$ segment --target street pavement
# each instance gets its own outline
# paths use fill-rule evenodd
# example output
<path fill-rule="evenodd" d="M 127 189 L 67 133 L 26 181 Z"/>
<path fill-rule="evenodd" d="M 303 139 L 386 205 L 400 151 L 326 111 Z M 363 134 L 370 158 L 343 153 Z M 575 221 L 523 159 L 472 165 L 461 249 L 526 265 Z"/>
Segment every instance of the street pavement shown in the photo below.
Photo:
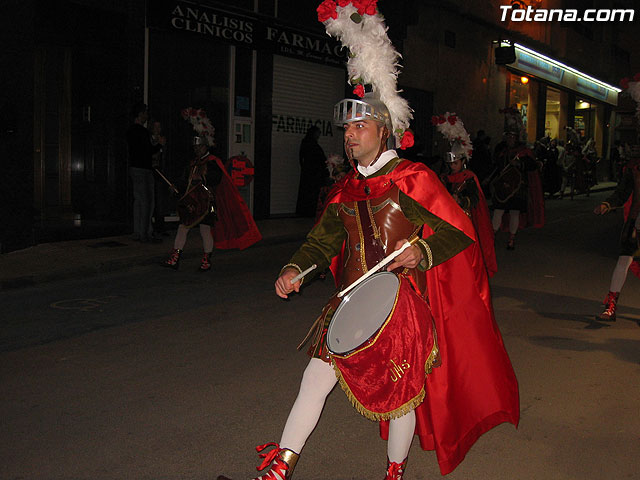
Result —
<path fill-rule="evenodd" d="M 251 478 L 259 461 L 253 446 L 278 439 L 308 358 L 295 348 L 333 289 L 330 280 L 310 282 L 301 293 L 284 302 L 273 295 L 273 276 L 310 227 L 308 220 L 278 219 L 259 224 L 266 241 L 242 252 L 223 252 L 215 256 L 213 272 L 197 275 L 197 254 L 191 254 L 185 268 L 176 273 L 151 265 L 164 257 L 171 241 L 156 246 L 131 242 L 125 237 L 40 246 L 1 259 L 4 307 L 3 333 L 20 327 L 18 300 L 24 304 L 24 316 L 39 307 L 52 323 L 65 321 L 48 298 L 100 293 L 114 300 L 94 310 L 68 312 L 71 320 L 89 323 L 94 316 L 99 322 L 128 308 L 138 321 L 112 322 L 84 333 L 13 348 L 0 353 L 0 427 L 0 479 L 212 479 L 223 472 L 236 480 Z M 506 251 L 506 234 L 497 235 L 498 272 L 491 282 L 496 317 L 519 381 L 522 413 L 518 430 L 506 423 L 486 433 L 472 448 L 464 461 L 448 478 L 483 480 L 592 480 L 639 479 L 640 434 L 640 279 L 630 276 L 621 296 L 618 322 L 608 324 L 594 321 L 616 260 L 617 238 L 621 223 L 619 212 L 598 218 L 590 211 L 606 194 L 597 192 L 590 197 L 547 201 L 547 225 L 541 230 L 528 229 L 519 233 L 515 251 Z M 357 414 L 338 387 L 329 397 L 319 424 L 304 450 L 294 478 L 301 480 L 382 479 L 386 444 L 378 438 L 376 425 Z M 412 448 L 405 480 L 440 478 L 433 452 L 422 453 L 416 441 Z M 171 290 L 178 296 L 190 288 L 195 292 L 192 299 L 162 313 L 163 305 L 171 305 Z M 199 235 L 191 233 L 187 252 L 200 252 Z M 96 246 L 111 241 L 127 245 Z M 153 296 L 158 305 L 144 304 Z"/>
<path fill-rule="evenodd" d="M 146 265 L 158 263 L 167 258 L 172 247 L 175 234 L 173 229 L 168 236 L 159 237 L 164 240 L 160 243 L 143 243 L 132 240 L 130 235 L 64 241 L 40 244 L 24 249 L 0 255 L 0 290 L 20 288 L 60 280 L 118 271 L 140 265 Z M 256 222 L 263 238 L 258 245 L 267 245 L 302 239 L 313 225 L 313 219 L 305 218 L 276 218 Z M 188 236 L 185 250 L 201 251 L 201 236 L 195 228 Z M 224 251 L 216 250 L 217 254 Z"/>

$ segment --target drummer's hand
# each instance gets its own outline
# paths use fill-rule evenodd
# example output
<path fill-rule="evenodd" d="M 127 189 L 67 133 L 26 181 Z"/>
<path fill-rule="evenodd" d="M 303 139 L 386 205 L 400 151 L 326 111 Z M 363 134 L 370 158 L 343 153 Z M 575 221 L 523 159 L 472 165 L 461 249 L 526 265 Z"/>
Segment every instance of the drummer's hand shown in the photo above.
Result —
<path fill-rule="evenodd" d="M 598 215 L 602 215 L 607 214 L 610 208 L 605 204 L 601 204 L 597 206 L 596 206 L 594 210 L 594 213 Z"/>
<path fill-rule="evenodd" d="M 296 282 L 292 285 L 290 281 L 300 273 L 295 268 L 286 268 L 280 277 L 276 280 L 275 285 L 276 294 L 282 298 L 288 298 L 288 294 L 292 292 L 292 291 L 299 292 L 301 284 L 300 280 Z"/>
<path fill-rule="evenodd" d="M 394 262 L 389 265 L 386 270 L 391 271 L 399 267 L 416 268 L 423 258 L 421 249 L 414 245 L 412 245 L 394 259 Z M 396 241 L 395 250 L 399 250 L 407 241 L 407 239 Z"/>

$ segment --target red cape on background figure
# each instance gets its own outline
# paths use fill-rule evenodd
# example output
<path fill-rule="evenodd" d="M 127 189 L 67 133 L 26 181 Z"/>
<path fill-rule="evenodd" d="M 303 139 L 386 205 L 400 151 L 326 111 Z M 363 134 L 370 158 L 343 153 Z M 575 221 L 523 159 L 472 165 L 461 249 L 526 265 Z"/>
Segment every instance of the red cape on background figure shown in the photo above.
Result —
<path fill-rule="evenodd" d="M 624 217 L 624 221 L 627 222 L 631 209 L 633 197 L 633 194 L 631 194 L 623 206 Z M 629 272 L 630 271 L 640 279 L 640 260 L 634 259 L 629 268 Z M 629 166 L 624 168 L 630 168 Z M 635 163 L 639 163 L 638 161 Z"/>
<path fill-rule="evenodd" d="M 501 423 L 510 422 L 517 426 L 519 419 L 519 397 L 517 381 L 494 316 L 487 274 L 479 246 L 474 243 L 451 259 L 427 271 L 427 292 L 435 323 L 442 363 L 426 377 L 426 398 L 416 409 L 417 424 L 416 429 L 422 449 L 436 451 L 441 474 L 451 473 L 464 458 L 468 450 L 482 434 Z M 434 214 L 476 240 L 476 234 L 470 219 L 456 203 L 433 172 L 422 164 L 403 161 L 390 174 L 359 180 L 353 171 L 340 181 L 329 195 L 328 203 L 358 201 L 378 197 L 395 185 L 403 192 Z M 339 267 L 343 262 L 339 255 L 331 262 L 335 279 L 340 279 Z M 381 421 L 381 436 L 386 439 L 388 435 L 388 423 Z M 426 238 L 434 232 L 425 225 L 422 236 Z"/>
<path fill-rule="evenodd" d="M 471 170 L 464 170 L 458 173 L 449 175 L 445 178 L 452 184 L 460 184 L 464 182 L 468 179 L 473 178 L 477 187 L 479 199 L 478 203 L 471 211 L 471 219 L 477 234 L 488 275 L 491 277 L 498 271 L 494 245 L 494 234 L 487 202 L 477 177 Z"/>
<path fill-rule="evenodd" d="M 524 173 L 527 175 L 527 212 L 520 212 L 519 225 L 518 229 L 523 229 L 530 226 L 537 228 L 543 228 L 545 221 L 545 215 L 544 194 L 540 174 L 538 170 L 532 170 Z M 535 158 L 534 152 L 523 144 L 515 148 L 519 155 Z M 502 219 L 500 231 L 509 231 L 509 213 L 511 212 L 506 211 Z"/>
<path fill-rule="evenodd" d="M 212 155 L 223 174 L 220 182 L 216 188 L 215 196 L 217 212 L 217 220 L 212 228 L 215 248 L 220 249 L 231 249 L 236 248 L 242 250 L 263 239 L 246 204 L 235 187 L 231 178 L 220 159 Z"/>

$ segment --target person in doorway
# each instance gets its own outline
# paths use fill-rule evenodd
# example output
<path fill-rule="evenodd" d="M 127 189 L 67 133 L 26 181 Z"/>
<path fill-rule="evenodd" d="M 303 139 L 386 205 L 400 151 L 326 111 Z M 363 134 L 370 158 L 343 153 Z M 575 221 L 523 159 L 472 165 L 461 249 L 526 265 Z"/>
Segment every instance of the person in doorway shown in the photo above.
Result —
<path fill-rule="evenodd" d="M 132 181 L 133 191 L 133 239 L 143 242 L 151 242 L 156 243 L 162 240 L 154 236 L 152 218 L 154 210 L 154 180 L 152 167 L 154 153 L 158 153 L 164 144 L 164 138 L 160 139 L 158 144 L 152 145 L 149 132 L 145 126 L 149 117 L 148 110 L 146 104 L 138 103 L 132 109 L 133 123 L 126 132 L 129 156 L 129 173 Z"/>
<path fill-rule="evenodd" d="M 296 208 L 296 213 L 301 216 L 308 217 L 313 217 L 316 212 L 317 201 L 321 188 L 325 185 L 329 175 L 326 166 L 326 157 L 322 148 L 318 142 L 320 135 L 320 129 L 316 126 L 311 126 L 307 131 L 305 136 L 302 141 L 299 150 L 300 178 Z"/>
<path fill-rule="evenodd" d="M 168 212 L 167 204 L 169 200 L 168 195 L 164 181 L 155 173 L 154 178 L 155 182 L 154 187 L 154 202 L 155 206 L 153 215 L 154 219 L 153 227 L 154 235 L 167 235 L 164 217 Z M 160 149 L 152 155 L 152 167 L 166 174 L 166 138 L 163 134 L 161 121 L 153 120 L 150 127 L 151 142 L 154 147 L 160 146 Z"/>

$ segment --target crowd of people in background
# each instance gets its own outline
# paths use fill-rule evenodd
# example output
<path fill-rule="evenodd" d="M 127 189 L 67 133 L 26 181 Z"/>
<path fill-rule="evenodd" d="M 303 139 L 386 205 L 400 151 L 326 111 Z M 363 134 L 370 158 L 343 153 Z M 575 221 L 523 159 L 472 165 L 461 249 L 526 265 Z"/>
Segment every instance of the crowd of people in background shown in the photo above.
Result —
<path fill-rule="evenodd" d="M 454 198 L 477 223 L 477 210 L 489 212 L 493 236 L 489 242 L 486 235 L 487 228 L 482 226 L 484 242 L 494 252 L 494 241 L 501 231 L 508 232 L 507 249 L 514 250 L 517 232 L 528 226 L 541 227 L 544 223 L 544 199 L 563 199 L 566 195 L 587 194 L 597 182 L 596 169 L 600 161 L 593 138 L 584 139 L 574 128 L 566 127 L 566 141 L 546 136 L 529 145 L 522 141 L 522 127 L 507 120 L 503 137 L 492 150 L 491 139 L 481 128 L 472 140 L 472 155 L 444 160 L 425 162 L 436 171 Z M 176 188 L 172 196 L 160 174 L 167 170 L 166 141 L 160 120 L 150 118 L 147 106 L 141 103 L 133 107 L 131 113 L 133 121 L 127 132 L 129 152 L 129 167 L 133 196 L 133 240 L 158 244 L 166 233 L 165 216 L 176 210 Z M 321 218 L 329 192 L 352 167 L 343 155 L 332 153 L 327 156 L 319 144 L 320 130 L 316 127 L 310 127 L 301 142 L 299 152 L 300 176 L 296 209 L 297 216 Z M 628 270 L 639 271 L 629 245 L 622 253 L 613 275 L 611 290 L 605 300 L 605 311 L 597 316 L 599 320 L 615 320 L 615 308 L 618 296 Z M 617 140 L 611 148 L 611 180 L 616 180 L 628 190 L 633 191 L 628 165 L 636 160 L 632 147 Z M 200 267 L 201 272 L 211 269 L 210 256 L 213 249 L 213 225 L 217 216 L 212 212 L 198 223 L 203 239 L 204 254 Z M 181 222 L 174 247 L 164 265 L 177 268 L 188 229 Z M 619 192 L 594 211 L 599 214 L 608 213 L 612 202 L 623 204 L 630 192 Z M 498 270 L 494 253 L 487 256 L 487 266 L 490 276 Z M 219 174 L 210 186 L 214 191 L 220 179 Z M 422 155 L 418 161 L 429 159 Z M 256 228 L 251 231 L 259 236 Z M 245 219 L 248 225 L 254 221 Z M 628 233 L 635 231 L 631 226 Z"/>

